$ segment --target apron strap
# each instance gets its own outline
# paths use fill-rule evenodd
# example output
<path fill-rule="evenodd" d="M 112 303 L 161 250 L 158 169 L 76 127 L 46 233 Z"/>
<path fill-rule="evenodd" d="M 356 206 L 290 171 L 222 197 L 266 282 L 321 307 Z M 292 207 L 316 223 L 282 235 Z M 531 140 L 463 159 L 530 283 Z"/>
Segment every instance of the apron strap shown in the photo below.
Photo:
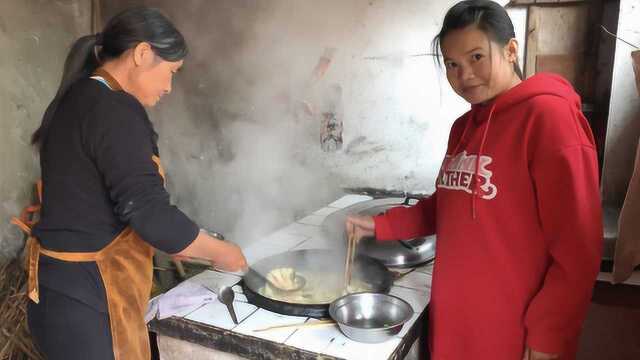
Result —
<path fill-rule="evenodd" d="M 116 91 L 122 91 L 123 89 L 121 85 L 118 82 L 112 75 L 102 68 L 101 67 L 97 69 L 96 69 L 92 77 L 98 77 L 102 79 L 95 79 L 99 81 L 105 80 L 104 81 L 105 85 L 107 85 L 111 90 Z"/>
<path fill-rule="evenodd" d="M 153 155 L 152 158 L 152 160 L 156 165 L 158 169 L 158 172 L 162 178 L 165 186 L 166 186 L 166 174 L 164 168 L 161 163 L 161 161 L 159 157 L 155 155 Z"/>
<path fill-rule="evenodd" d="M 38 203 L 26 207 L 21 213 L 19 217 L 13 217 L 10 222 L 19 227 L 28 237 L 25 245 L 26 249 L 25 264 L 25 268 L 28 274 L 27 294 L 30 299 L 36 303 L 39 303 L 39 290 L 38 271 L 40 254 L 61 260 L 67 261 L 84 262 L 96 261 L 99 253 L 70 253 L 54 251 L 42 248 L 39 242 L 32 234 L 32 228 L 37 223 L 42 201 L 42 181 L 38 180 L 35 184 Z"/>
<path fill-rule="evenodd" d="M 19 227 L 28 237 L 25 244 L 26 250 L 25 262 L 24 266 L 28 274 L 27 294 L 30 299 L 36 303 L 39 303 L 38 280 L 37 273 L 38 275 L 39 245 L 36 238 L 31 235 L 33 226 L 37 223 L 39 213 L 41 209 L 42 193 L 42 181 L 38 180 L 35 185 L 37 197 L 37 203 L 26 207 L 21 213 L 19 217 L 12 217 L 11 223 Z"/>
<path fill-rule="evenodd" d="M 99 257 L 100 251 L 96 252 L 61 252 L 50 250 L 40 247 L 40 253 L 53 258 L 64 261 L 71 262 L 95 262 Z"/>
<path fill-rule="evenodd" d="M 27 245 L 27 253 L 25 261 L 28 274 L 27 293 L 28 298 L 38 305 L 39 301 L 39 291 L 38 270 L 40 250 L 40 245 L 35 237 L 30 236 L 27 240 L 26 247 Z"/>

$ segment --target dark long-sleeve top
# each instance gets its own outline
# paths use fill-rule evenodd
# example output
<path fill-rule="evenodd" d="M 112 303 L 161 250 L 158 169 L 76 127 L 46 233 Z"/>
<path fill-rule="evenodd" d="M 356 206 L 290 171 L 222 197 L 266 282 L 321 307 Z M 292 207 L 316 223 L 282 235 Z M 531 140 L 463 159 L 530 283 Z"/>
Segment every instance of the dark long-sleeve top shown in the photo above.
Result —
<path fill-rule="evenodd" d="M 189 245 L 198 234 L 198 226 L 170 202 L 157 166 L 152 158 L 158 155 L 157 136 L 143 106 L 132 96 L 123 91 L 114 91 L 99 81 L 90 78 L 78 81 L 63 98 L 53 119 L 40 154 L 43 185 L 42 217 L 34 229 L 34 234 L 45 248 L 56 251 L 77 252 L 93 252 L 104 248 L 128 225 L 143 239 L 157 249 L 170 253 L 178 253 Z M 61 291 L 93 305 L 92 295 L 87 293 L 87 286 L 100 289 L 102 284 L 95 264 L 69 263 L 41 257 L 40 284 Z"/>

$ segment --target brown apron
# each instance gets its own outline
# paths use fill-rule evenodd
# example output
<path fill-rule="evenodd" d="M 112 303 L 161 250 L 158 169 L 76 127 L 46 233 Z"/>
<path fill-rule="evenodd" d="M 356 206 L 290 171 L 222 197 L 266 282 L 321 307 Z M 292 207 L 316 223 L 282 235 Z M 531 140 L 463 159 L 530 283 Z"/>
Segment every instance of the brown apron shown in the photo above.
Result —
<path fill-rule="evenodd" d="M 39 211 L 40 205 L 27 207 L 19 219 L 15 218 L 11 221 L 22 228 L 29 236 L 27 242 L 28 296 L 34 303 L 39 303 L 38 270 L 39 256 L 42 254 L 59 260 L 71 262 L 96 262 L 106 290 L 113 349 L 115 360 L 133 359 L 149 360 L 151 355 L 147 328 L 143 317 L 147 307 L 152 285 L 152 262 L 154 251 L 152 247 L 141 239 L 131 228 L 127 227 L 113 239 L 111 243 L 97 252 L 59 252 L 43 248 L 35 237 L 31 236 L 31 229 L 36 221 L 31 217 Z M 122 90 L 116 81 L 106 72 L 99 70 L 95 73 L 103 77 L 113 90 Z M 156 163 L 159 173 L 164 178 L 164 171 L 157 156 L 153 156 L 152 160 Z M 37 192 L 41 202 L 41 184 L 39 181 Z"/>

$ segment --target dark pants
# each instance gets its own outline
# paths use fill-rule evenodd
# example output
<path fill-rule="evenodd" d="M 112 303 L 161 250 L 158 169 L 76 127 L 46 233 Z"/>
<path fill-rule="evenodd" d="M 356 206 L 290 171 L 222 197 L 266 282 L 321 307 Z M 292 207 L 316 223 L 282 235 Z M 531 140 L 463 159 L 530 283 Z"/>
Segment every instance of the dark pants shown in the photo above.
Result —
<path fill-rule="evenodd" d="M 108 314 L 97 310 L 79 301 L 40 285 L 40 301 L 38 305 L 29 300 L 27 312 L 29 328 L 37 346 L 47 360 L 83 360 L 87 359 L 98 360 L 114 360 Z"/>

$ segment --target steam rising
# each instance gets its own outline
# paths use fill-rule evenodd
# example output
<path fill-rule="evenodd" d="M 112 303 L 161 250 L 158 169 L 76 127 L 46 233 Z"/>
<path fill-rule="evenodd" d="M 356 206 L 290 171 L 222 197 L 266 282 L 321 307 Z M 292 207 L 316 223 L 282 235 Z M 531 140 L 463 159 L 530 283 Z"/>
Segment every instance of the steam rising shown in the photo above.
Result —
<path fill-rule="evenodd" d="M 202 226 L 222 233 L 242 246 L 261 239 L 278 228 L 331 202 L 342 194 L 341 187 L 371 187 L 410 191 L 431 191 L 443 155 L 450 124 L 464 109 L 446 84 L 440 83 L 431 57 L 407 55 L 425 53 L 429 39 L 439 30 L 437 21 L 450 4 L 446 2 L 353 0 L 301 1 L 276 0 L 270 1 L 229 0 L 176 2 L 167 0 L 115 0 L 109 2 L 107 14 L 128 6 L 142 3 L 160 8 L 172 19 L 188 41 L 190 54 L 175 81 L 173 94 L 150 113 L 160 135 L 161 156 L 168 170 L 169 188 L 175 203 Z M 336 113 L 335 128 L 342 130 L 343 146 L 321 146 L 322 127 L 328 111 Z M 327 239 L 328 245 L 336 243 L 342 239 Z M 385 60 L 389 55 L 398 61 Z"/>

